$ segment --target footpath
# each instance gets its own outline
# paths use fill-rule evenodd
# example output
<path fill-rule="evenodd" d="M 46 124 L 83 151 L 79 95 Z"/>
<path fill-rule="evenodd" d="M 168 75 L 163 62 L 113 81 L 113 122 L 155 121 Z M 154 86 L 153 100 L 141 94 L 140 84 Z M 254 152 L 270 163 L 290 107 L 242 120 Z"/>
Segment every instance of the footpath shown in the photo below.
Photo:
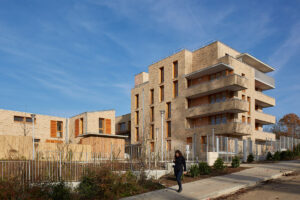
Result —
<path fill-rule="evenodd" d="M 125 198 L 123 199 L 130 200 L 142 199 L 149 200 L 198 200 L 214 198 L 236 192 L 241 189 L 251 187 L 256 185 L 264 181 L 281 177 L 283 174 L 292 172 L 300 169 L 300 159 L 295 161 L 284 161 L 275 163 L 259 164 L 242 164 L 243 167 L 252 167 L 250 168 L 236 173 L 204 179 L 197 181 L 183 184 L 183 190 L 181 193 L 177 193 L 178 186 L 174 186 L 169 188 L 163 189 Z"/>

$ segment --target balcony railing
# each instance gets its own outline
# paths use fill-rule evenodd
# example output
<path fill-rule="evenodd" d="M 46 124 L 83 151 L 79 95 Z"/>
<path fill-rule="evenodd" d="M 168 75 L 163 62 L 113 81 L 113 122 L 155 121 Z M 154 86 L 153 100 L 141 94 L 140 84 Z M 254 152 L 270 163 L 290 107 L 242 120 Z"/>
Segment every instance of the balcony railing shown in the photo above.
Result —
<path fill-rule="evenodd" d="M 221 102 L 219 102 L 208 104 L 203 104 L 201 105 L 188 108 L 187 112 L 186 117 L 191 118 L 189 117 L 202 116 L 214 114 L 218 114 L 227 112 L 234 113 L 246 112 L 249 111 L 249 103 L 246 101 L 239 99 L 235 98 L 231 98 Z"/>
<path fill-rule="evenodd" d="M 261 111 L 257 111 L 256 109 L 255 116 L 255 120 L 260 123 L 265 125 L 268 124 L 273 124 L 277 121 L 276 120 L 275 116 L 268 114 L 265 113 Z"/>
<path fill-rule="evenodd" d="M 188 133 L 196 133 L 201 132 L 201 135 L 207 135 L 212 133 L 212 129 L 214 129 L 214 133 L 217 134 L 223 134 L 242 135 L 247 135 L 251 134 L 252 129 L 250 124 L 239 122 L 229 122 L 225 123 L 212 125 L 207 125 L 189 128 L 187 130 Z"/>
<path fill-rule="evenodd" d="M 275 80 L 271 77 L 267 75 L 266 74 L 259 71 L 255 69 L 255 80 L 259 81 L 260 82 L 265 85 L 266 85 L 268 86 L 264 88 L 266 89 L 270 89 L 275 88 Z"/>
<path fill-rule="evenodd" d="M 261 105 L 263 107 L 270 107 L 275 106 L 275 99 L 259 91 L 256 91 L 255 94 L 255 99 L 258 103 L 257 104 Z"/>
<path fill-rule="evenodd" d="M 221 77 L 220 78 L 205 82 L 191 86 L 186 89 L 185 94 L 186 97 L 193 97 L 202 96 L 225 90 L 236 91 L 242 90 L 248 88 L 248 84 L 249 82 L 247 78 L 241 76 L 236 74 L 235 74 L 230 75 Z"/>

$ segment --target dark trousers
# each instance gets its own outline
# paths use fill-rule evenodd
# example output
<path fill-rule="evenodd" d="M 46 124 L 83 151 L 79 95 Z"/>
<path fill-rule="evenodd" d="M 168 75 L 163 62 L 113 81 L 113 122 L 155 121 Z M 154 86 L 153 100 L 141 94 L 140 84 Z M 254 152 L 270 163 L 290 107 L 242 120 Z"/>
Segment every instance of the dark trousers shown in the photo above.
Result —
<path fill-rule="evenodd" d="M 183 172 L 183 170 L 181 169 L 174 169 L 175 177 L 176 175 L 176 180 L 178 184 L 179 188 L 182 188 L 181 179 Z"/>

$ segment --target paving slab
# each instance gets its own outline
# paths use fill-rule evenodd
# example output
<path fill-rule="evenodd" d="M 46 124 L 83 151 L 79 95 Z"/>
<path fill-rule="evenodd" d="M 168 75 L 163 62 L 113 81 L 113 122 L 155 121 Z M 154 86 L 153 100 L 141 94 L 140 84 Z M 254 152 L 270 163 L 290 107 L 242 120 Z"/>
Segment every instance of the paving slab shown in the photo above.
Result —
<path fill-rule="evenodd" d="M 300 169 L 300 159 L 295 161 L 286 161 L 274 163 L 260 164 L 246 164 L 242 166 L 247 167 L 251 167 L 251 168 L 236 173 L 204 179 L 188 183 L 183 184 L 183 190 L 181 193 L 177 193 L 178 186 L 169 187 L 165 189 L 154 191 L 130 197 L 124 198 L 126 200 L 135 200 L 139 199 L 152 200 L 180 200 L 178 199 L 187 200 L 201 200 L 213 198 L 232 193 L 237 191 L 240 189 L 250 187 L 255 185 L 261 182 L 266 180 L 278 178 L 284 174 Z"/>

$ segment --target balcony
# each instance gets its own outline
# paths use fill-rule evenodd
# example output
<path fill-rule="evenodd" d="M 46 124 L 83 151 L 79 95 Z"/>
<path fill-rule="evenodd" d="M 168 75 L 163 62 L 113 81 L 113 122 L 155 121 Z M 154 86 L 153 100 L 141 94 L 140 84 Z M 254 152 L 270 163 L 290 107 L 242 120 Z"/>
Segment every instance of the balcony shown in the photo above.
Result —
<path fill-rule="evenodd" d="M 274 70 L 275 69 L 270 66 L 257 59 L 249 54 L 245 53 L 238 55 L 237 58 L 238 59 L 239 59 L 243 62 L 247 64 L 256 69 L 265 73 L 269 72 L 274 71 Z"/>
<path fill-rule="evenodd" d="M 233 75 L 226 76 L 220 77 L 222 78 L 211 80 L 213 81 L 204 82 L 200 84 L 191 86 L 185 90 L 185 96 L 190 98 L 194 98 L 202 96 L 204 96 L 218 92 L 227 90 L 232 91 L 237 91 L 247 89 L 249 84 L 249 80 L 244 77 L 240 76 L 236 74 L 231 74 Z"/>
<path fill-rule="evenodd" d="M 263 112 L 255 111 L 255 119 L 256 123 L 259 123 L 264 125 L 271 124 L 275 124 L 276 120 L 275 116 L 264 113 Z"/>
<path fill-rule="evenodd" d="M 227 122 L 229 123 L 213 125 L 209 125 L 197 127 L 186 129 L 187 134 L 200 133 L 203 135 L 211 134 L 212 133 L 212 129 L 214 129 L 214 133 L 217 135 L 234 135 L 239 136 L 250 135 L 252 130 L 250 125 L 245 123 L 237 122 Z"/>
<path fill-rule="evenodd" d="M 271 140 L 275 141 L 276 137 L 274 133 L 267 132 L 263 131 L 259 131 L 255 130 L 254 133 L 254 138 L 257 140 L 265 141 L 267 140 Z"/>
<path fill-rule="evenodd" d="M 255 87 L 259 88 L 263 90 L 274 89 L 275 87 L 275 82 L 273 78 L 257 70 L 255 70 Z"/>
<path fill-rule="evenodd" d="M 193 107 L 187 109 L 186 113 L 186 117 L 188 118 L 192 118 L 201 116 L 206 116 L 216 114 L 229 113 L 233 113 L 248 112 L 249 110 L 249 103 L 246 101 L 245 101 L 238 99 L 228 99 L 228 100 L 221 102 L 210 104 L 206 104 Z"/>
<path fill-rule="evenodd" d="M 261 92 L 257 91 L 255 91 L 255 104 L 260 106 L 264 108 L 268 107 L 272 107 L 275 106 L 275 99 Z"/>

